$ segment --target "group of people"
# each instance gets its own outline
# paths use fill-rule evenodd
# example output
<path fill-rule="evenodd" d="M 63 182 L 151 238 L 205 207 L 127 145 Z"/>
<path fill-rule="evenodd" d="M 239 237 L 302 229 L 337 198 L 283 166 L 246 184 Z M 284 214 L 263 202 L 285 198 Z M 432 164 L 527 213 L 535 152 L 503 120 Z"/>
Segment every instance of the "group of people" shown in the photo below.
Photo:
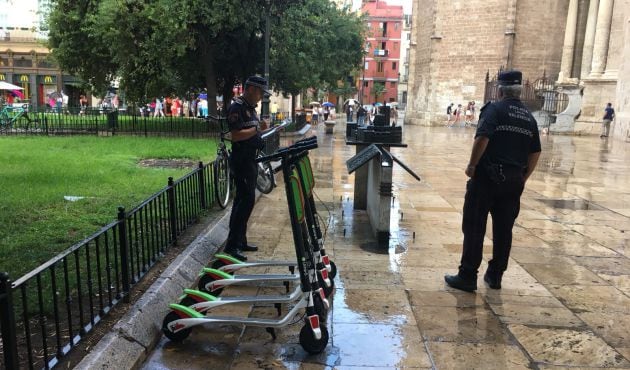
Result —
<path fill-rule="evenodd" d="M 367 110 L 363 105 L 359 103 L 358 108 L 356 108 L 356 114 L 357 122 L 358 126 L 365 126 L 368 124 L 373 124 L 374 119 L 379 112 L 379 106 L 374 102 Z M 398 119 L 398 111 L 396 106 L 392 105 L 390 108 L 390 114 L 389 118 L 392 126 L 396 126 Z M 353 118 L 355 111 L 355 106 L 349 103 L 346 107 L 346 114 L 347 122 L 353 122 Z"/>
<path fill-rule="evenodd" d="M 475 120 L 476 114 L 476 105 L 475 101 L 469 101 L 465 109 L 463 108 L 462 104 L 458 104 L 455 108 L 454 103 L 450 103 L 450 104 L 447 108 L 446 114 L 447 116 L 447 121 L 446 125 L 449 127 L 456 125 L 461 125 L 462 117 L 464 118 L 464 126 L 468 126 L 473 124 Z"/>
<path fill-rule="evenodd" d="M 330 117 L 334 117 L 334 107 L 331 108 L 330 106 L 326 105 L 323 106 L 318 104 L 311 104 L 311 113 L 312 111 L 311 122 L 314 123 L 321 123 L 327 121 Z"/>
<path fill-rule="evenodd" d="M 158 97 L 139 109 L 141 116 L 164 117 L 168 116 L 177 117 L 206 117 L 208 114 L 208 101 L 202 98 L 182 99 L 176 96 L 177 97 Z M 222 107 L 219 102 L 217 109 L 220 111 Z"/>

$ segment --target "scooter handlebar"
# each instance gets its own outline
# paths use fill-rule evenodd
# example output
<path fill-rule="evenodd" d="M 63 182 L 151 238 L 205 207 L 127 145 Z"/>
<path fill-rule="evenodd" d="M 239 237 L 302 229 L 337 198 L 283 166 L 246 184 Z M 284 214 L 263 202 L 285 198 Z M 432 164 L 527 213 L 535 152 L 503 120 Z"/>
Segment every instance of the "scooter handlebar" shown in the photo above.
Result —
<path fill-rule="evenodd" d="M 256 158 L 255 162 L 268 162 L 284 158 L 288 156 L 297 154 L 308 150 L 317 148 L 318 146 L 317 142 L 311 140 L 311 142 L 298 145 L 295 145 L 281 149 L 272 154 Z"/>

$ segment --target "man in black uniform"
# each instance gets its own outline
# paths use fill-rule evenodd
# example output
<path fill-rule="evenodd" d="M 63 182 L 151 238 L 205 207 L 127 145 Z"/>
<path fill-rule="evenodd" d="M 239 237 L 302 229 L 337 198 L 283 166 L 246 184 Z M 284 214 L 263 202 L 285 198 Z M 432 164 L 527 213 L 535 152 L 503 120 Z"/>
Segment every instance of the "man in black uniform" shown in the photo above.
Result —
<path fill-rule="evenodd" d="M 500 289 L 502 276 L 507 267 L 512 241 L 512 229 L 520 208 L 520 199 L 525 183 L 533 171 L 540 155 L 541 147 L 537 123 L 529 111 L 520 100 L 522 75 L 520 71 L 505 71 L 498 76 L 500 101 L 486 104 L 482 109 L 469 163 L 465 171 L 466 175 L 471 178 L 467 181 L 462 228 L 464 235 L 462 255 L 458 274 L 445 276 L 446 283 L 453 288 L 471 292 L 477 290 L 477 272 L 482 260 L 483 240 L 485 236 L 488 212 L 492 215 L 493 225 L 493 257 L 484 276 L 484 281 L 493 289 Z"/>
<path fill-rule="evenodd" d="M 254 206 L 257 174 L 257 166 L 255 162 L 257 150 L 264 146 L 261 136 L 262 131 L 267 130 L 268 122 L 259 120 L 255 108 L 265 94 L 271 95 L 267 88 L 267 79 L 257 76 L 251 76 L 245 82 L 243 95 L 236 98 L 227 110 L 227 117 L 232 139 L 232 153 L 230 162 L 236 187 L 236 192 L 229 224 L 230 228 L 225 252 L 241 260 L 246 261 L 247 257 L 241 253 L 245 251 L 257 251 L 258 247 L 248 244 L 246 234 L 248 221 Z"/>

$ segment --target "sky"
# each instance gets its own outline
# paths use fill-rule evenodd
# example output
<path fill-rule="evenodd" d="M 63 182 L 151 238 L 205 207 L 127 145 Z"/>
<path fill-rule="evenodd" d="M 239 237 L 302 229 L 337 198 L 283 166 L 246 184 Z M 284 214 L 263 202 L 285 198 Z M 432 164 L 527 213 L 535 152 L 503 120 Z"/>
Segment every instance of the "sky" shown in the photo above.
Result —
<path fill-rule="evenodd" d="M 412 12 L 412 1 L 414 0 L 379 0 L 385 2 L 389 4 L 390 5 L 402 5 L 403 7 L 403 14 L 411 14 Z M 353 10 L 357 10 L 361 8 L 361 6 L 362 0 L 353 0 Z"/>
<path fill-rule="evenodd" d="M 9 27 L 25 27 L 29 28 L 34 26 L 38 18 L 37 16 L 38 0 L 0 0 L 0 22 L 0 26 Z"/>

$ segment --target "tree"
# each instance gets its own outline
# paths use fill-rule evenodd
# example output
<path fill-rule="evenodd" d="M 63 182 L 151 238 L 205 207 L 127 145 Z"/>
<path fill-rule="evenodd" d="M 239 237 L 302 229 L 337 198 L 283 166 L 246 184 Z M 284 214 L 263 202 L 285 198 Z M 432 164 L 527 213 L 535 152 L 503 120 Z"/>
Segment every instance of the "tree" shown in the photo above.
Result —
<path fill-rule="evenodd" d="M 80 77 L 96 90 L 104 91 L 114 78 L 119 78 L 121 86 L 133 101 L 171 93 L 183 94 L 201 86 L 207 87 L 210 112 L 216 111 L 215 97 L 219 90 L 229 102 L 234 84 L 242 81 L 249 75 L 262 70 L 264 47 L 264 23 L 267 13 L 273 15 L 271 59 L 272 63 L 272 82 L 277 88 L 294 93 L 304 86 L 316 86 L 319 82 L 336 78 L 354 65 L 357 53 L 352 44 L 362 37 L 359 31 L 362 26 L 350 13 L 338 11 L 326 0 L 171 0 L 54 0 L 49 20 L 49 44 L 52 54 L 62 69 Z M 337 35 L 340 30 L 349 34 Z M 342 60 L 334 56 L 340 53 Z"/>
<path fill-rule="evenodd" d="M 378 102 L 378 97 L 386 92 L 387 89 L 386 88 L 384 83 L 382 82 L 374 82 L 374 83 L 372 91 L 373 96 L 374 94 L 375 102 Z"/>

